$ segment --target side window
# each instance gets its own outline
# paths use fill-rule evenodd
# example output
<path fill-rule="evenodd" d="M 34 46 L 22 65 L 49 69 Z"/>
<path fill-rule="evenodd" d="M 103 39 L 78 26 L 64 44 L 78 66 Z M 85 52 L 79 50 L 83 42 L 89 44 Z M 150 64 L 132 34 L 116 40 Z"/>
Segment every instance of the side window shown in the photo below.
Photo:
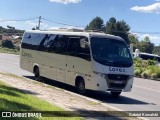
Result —
<path fill-rule="evenodd" d="M 90 50 L 89 46 L 87 44 L 85 48 L 81 48 L 81 52 L 79 52 L 78 56 L 88 61 L 91 61 Z"/>
<path fill-rule="evenodd" d="M 40 43 L 39 46 L 38 50 L 44 51 L 48 52 L 51 45 L 55 40 L 56 36 L 57 35 L 49 34 L 44 34 L 43 38 L 42 38 Z"/>
<path fill-rule="evenodd" d="M 35 50 L 37 50 L 39 44 L 41 40 L 41 34 L 35 33 L 25 33 L 24 38 L 23 36 L 22 48 L 30 49 Z"/>
<path fill-rule="evenodd" d="M 31 49 L 36 50 L 38 49 L 40 43 L 44 37 L 46 35 L 37 33 L 35 34 L 31 34 L 31 39 L 30 37 L 31 41 Z"/>
<path fill-rule="evenodd" d="M 67 42 L 68 42 L 66 38 L 66 36 L 62 35 L 57 35 L 54 37 L 54 41 L 53 39 L 52 42 L 51 41 L 48 49 L 49 52 L 53 52 L 61 54 L 64 54 L 66 52 L 67 46 Z"/>
<path fill-rule="evenodd" d="M 78 36 L 76 37 L 73 36 L 72 38 L 70 35 L 68 43 L 68 54 L 72 56 L 75 56 L 80 58 L 85 59 L 89 61 L 91 60 L 90 53 L 90 49 L 88 45 L 87 44 L 85 48 L 81 48 L 80 45 L 80 40 L 83 38 L 84 40 L 84 37 L 79 36 L 78 38 Z M 88 41 L 87 37 L 86 39 L 85 37 L 86 41 Z"/>
<path fill-rule="evenodd" d="M 80 51 L 81 47 L 80 49 L 80 37 L 69 37 L 68 46 L 68 52 L 70 55 L 77 56 Z"/>
<path fill-rule="evenodd" d="M 27 33 L 25 33 L 23 37 L 23 39 L 21 47 L 24 48 L 29 48 L 30 40 L 29 39 L 31 38 L 31 34 Z"/>
<path fill-rule="evenodd" d="M 90 55 L 90 49 L 88 45 L 86 45 L 85 48 L 81 48 L 81 53 L 86 55 Z"/>
<path fill-rule="evenodd" d="M 44 44 L 43 44 L 46 49 L 50 49 L 48 48 L 54 43 L 56 36 L 57 35 L 48 35 L 48 36 L 45 41 Z"/>
<path fill-rule="evenodd" d="M 48 34 L 45 34 L 42 39 L 39 45 L 38 50 L 48 52 L 52 52 L 62 54 L 64 54 L 65 50 L 66 52 L 67 46 L 67 42 L 68 42 L 65 36 L 63 35 Z"/>

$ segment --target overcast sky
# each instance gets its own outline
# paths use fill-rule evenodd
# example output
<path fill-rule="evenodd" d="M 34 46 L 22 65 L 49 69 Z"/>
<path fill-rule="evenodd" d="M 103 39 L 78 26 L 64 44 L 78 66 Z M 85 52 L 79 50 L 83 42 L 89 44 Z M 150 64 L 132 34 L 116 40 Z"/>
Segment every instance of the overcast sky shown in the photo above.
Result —
<path fill-rule="evenodd" d="M 114 17 L 118 20 L 125 20 L 129 24 L 131 28 L 131 32 L 136 33 L 139 37 L 139 39 L 143 39 L 145 36 L 149 36 L 152 42 L 159 46 L 160 42 L 160 0 L 0 0 L 0 26 L 6 27 L 8 25 L 16 27 L 18 29 L 31 29 L 37 25 L 38 21 L 37 17 L 41 16 L 46 19 L 50 20 L 52 21 L 47 21 L 42 19 L 41 29 L 46 29 L 58 27 L 64 27 L 64 25 L 57 23 L 62 23 L 79 26 L 83 28 L 94 18 L 97 16 L 101 17 L 105 23 L 110 17 Z M 6 20 L 24 20 L 22 21 L 4 21 Z"/>

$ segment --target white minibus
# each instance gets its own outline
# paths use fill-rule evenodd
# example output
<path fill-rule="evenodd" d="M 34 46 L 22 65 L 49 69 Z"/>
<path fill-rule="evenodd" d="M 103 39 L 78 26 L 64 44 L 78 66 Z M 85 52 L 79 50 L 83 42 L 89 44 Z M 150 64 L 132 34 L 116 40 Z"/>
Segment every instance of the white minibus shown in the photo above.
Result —
<path fill-rule="evenodd" d="M 37 80 L 41 77 L 45 77 L 51 79 L 71 85 L 77 87 L 79 93 L 84 94 L 86 90 L 106 91 L 110 91 L 112 96 L 119 96 L 121 92 L 130 91 L 132 87 L 134 75 L 134 70 L 132 57 L 127 45 L 125 41 L 121 38 L 116 36 L 110 35 L 103 33 L 93 32 L 89 32 L 73 29 L 58 29 L 56 30 L 48 31 L 34 30 L 30 30 L 25 32 L 23 36 L 21 47 L 20 61 L 20 65 L 22 69 L 32 72 Z"/>

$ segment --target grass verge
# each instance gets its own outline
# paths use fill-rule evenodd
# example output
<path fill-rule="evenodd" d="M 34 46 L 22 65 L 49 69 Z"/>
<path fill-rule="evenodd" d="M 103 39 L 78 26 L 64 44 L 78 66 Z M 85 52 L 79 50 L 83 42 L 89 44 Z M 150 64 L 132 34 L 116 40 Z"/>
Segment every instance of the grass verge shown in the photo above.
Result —
<path fill-rule="evenodd" d="M 65 114 L 63 109 L 60 108 L 56 106 L 50 104 L 38 98 L 33 96 L 33 95 L 37 93 L 25 92 L 23 91 L 9 86 L 5 84 L 0 81 L 0 111 L 62 111 L 64 112 L 61 112 Z M 24 118 L 22 119 L 29 120 L 58 120 L 56 119 L 61 120 L 79 120 L 82 118 L 78 117 L 42 117 L 38 118 Z M 9 119 L 12 120 L 18 120 L 21 118 L 11 118 Z M 8 120 L 9 118 L 4 118 L 1 120 Z"/>
<path fill-rule="evenodd" d="M 0 53 L 6 53 L 19 55 L 20 53 L 20 51 L 16 49 L 14 49 L 4 48 L 0 47 Z"/>

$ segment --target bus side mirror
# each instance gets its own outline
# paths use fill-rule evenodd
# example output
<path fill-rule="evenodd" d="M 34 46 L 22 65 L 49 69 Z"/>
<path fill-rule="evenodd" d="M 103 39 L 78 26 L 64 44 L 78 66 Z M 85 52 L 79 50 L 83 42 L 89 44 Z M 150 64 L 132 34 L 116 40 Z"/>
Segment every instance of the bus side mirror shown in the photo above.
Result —
<path fill-rule="evenodd" d="M 85 48 L 86 44 L 86 43 L 85 39 L 81 39 L 80 42 L 80 46 L 81 48 Z"/>

